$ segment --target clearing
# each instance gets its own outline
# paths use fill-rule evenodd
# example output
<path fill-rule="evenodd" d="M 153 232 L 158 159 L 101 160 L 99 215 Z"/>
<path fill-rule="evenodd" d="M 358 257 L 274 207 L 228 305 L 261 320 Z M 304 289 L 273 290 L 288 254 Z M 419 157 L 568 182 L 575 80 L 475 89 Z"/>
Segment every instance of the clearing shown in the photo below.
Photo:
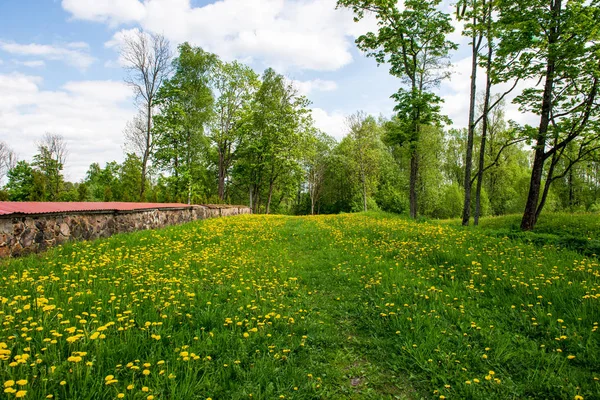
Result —
<path fill-rule="evenodd" d="M 102 399 L 419 399 L 600 398 L 600 271 L 597 257 L 589 252 L 595 246 L 559 246 L 547 235 L 538 240 L 510 235 L 510 219 L 464 230 L 452 222 L 414 222 L 382 212 L 311 217 L 247 216 L 201 221 L 167 229 L 115 236 L 106 240 L 70 244 L 41 255 L 0 262 L 0 380 L 7 398 Z M 592 231 L 571 229 L 580 242 L 583 236 L 598 233 L 595 227 Z"/>

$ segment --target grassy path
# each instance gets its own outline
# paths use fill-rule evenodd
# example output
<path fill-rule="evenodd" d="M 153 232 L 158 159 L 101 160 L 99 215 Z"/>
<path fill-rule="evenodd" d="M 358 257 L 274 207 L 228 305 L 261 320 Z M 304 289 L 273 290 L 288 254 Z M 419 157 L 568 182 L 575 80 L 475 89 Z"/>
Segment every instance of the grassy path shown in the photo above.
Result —
<path fill-rule="evenodd" d="M 454 398 L 459 399 L 600 398 L 600 270 L 597 259 L 549 246 L 536 246 L 484 233 L 431 223 L 416 224 L 394 216 L 378 213 L 315 217 L 249 216 L 205 221 L 167 229 L 116 236 L 107 240 L 69 245 L 42 255 L 0 263 L 0 379 L 6 398 L 103 399 L 393 399 Z"/>
<path fill-rule="evenodd" d="M 374 338 L 367 333 L 356 328 L 365 323 L 360 320 L 367 300 L 361 292 L 364 285 L 358 277 L 341 272 L 341 265 L 352 265 L 357 259 L 357 255 L 333 244 L 336 233 L 324 228 L 314 221 L 303 219 L 288 219 L 276 248 L 283 245 L 289 259 L 293 260 L 294 270 L 300 277 L 305 290 L 318 292 L 320 296 L 311 298 L 310 307 L 314 310 L 319 310 L 328 340 L 327 349 L 331 366 L 335 368 L 336 379 L 329 396 L 333 397 L 357 399 L 393 399 L 418 398 L 408 382 L 404 379 L 389 372 L 377 353 L 372 351 L 378 345 L 373 342 Z"/>

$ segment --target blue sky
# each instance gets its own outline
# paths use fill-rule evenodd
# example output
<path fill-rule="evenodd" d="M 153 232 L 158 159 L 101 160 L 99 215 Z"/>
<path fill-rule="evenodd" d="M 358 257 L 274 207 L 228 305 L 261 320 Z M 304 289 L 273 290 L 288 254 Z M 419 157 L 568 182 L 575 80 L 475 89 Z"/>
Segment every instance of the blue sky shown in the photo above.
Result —
<path fill-rule="evenodd" d="M 123 129 L 135 111 L 130 90 L 123 83 L 124 71 L 118 60 L 118 38 L 134 28 L 164 34 L 173 46 L 186 41 L 215 53 L 225 60 L 237 59 L 249 63 L 258 73 L 271 66 L 296 82 L 297 86 L 312 102 L 313 116 L 319 128 L 339 139 L 345 134 L 344 117 L 358 110 L 391 116 L 393 104 L 389 96 L 398 89 L 400 82 L 388 74 L 385 66 L 377 67 L 374 60 L 366 58 L 354 45 L 354 39 L 360 34 L 375 28 L 372 18 L 356 24 L 347 10 L 335 10 L 335 0 L 77 0 L 1 0 L 0 7 L 2 26 L 0 34 L 0 139 L 16 150 L 20 159 L 30 159 L 35 152 L 35 143 L 46 132 L 63 134 L 70 148 L 66 171 L 67 178 L 74 181 L 82 179 L 90 163 L 123 159 Z M 459 29 L 451 38 L 461 43 L 461 48 L 453 57 L 456 73 L 438 92 L 446 99 L 444 110 L 459 127 L 466 121 L 469 71 L 468 49 Z"/>

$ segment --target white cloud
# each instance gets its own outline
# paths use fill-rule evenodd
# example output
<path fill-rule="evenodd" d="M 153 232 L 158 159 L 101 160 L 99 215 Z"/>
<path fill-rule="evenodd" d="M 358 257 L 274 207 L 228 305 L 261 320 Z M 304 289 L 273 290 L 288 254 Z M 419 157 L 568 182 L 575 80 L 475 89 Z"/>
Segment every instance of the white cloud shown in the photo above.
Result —
<path fill-rule="evenodd" d="M 335 111 L 330 113 L 320 108 L 312 108 L 312 116 L 316 127 L 327 134 L 334 137 L 338 141 L 342 139 L 347 134 L 346 115 L 340 111 Z"/>
<path fill-rule="evenodd" d="M 89 48 L 86 44 L 81 42 L 69 43 L 65 45 L 48 45 L 32 43 L 28 44 L 21 44 L 5 41 L 0 41 L 0 49 L 11 54 L 26 56 L 34 56 L 43 58 L 49 60 L 58 61 L 62 61 L 77 68 L 84 69 L 88 67 L 94 62 L 94 58 L 89 53 Z"/>
<path fill-rule="evenodd" d="M 318 79 L 305 81 L 293 80 L 290 81 L 296 89 L 300 95 L 307 96 L 312 92 L 317 91 L 324 92 L 335 91 L 337 88 L 337 84 L 335 81 Z"/>
<path fill-rule="evenodd" d="M 88 20 L 100 22 L 106 22 L 114 26 L 118 24 L 138 21 L 144 16 L 145 10 L 144 5 L 140 2 L 136 0 L 90 0 L 86 1 L 76 0 L 62 0 L 62 7 L 71 13 L 75 19 Z"/>
<path fill-rule="evenodd" d="M 135 0 L 63 0 L 63 8 L 72 14 L 74 18 L 104 22 L 115 25 L 131 22 L 139 24 L 144 30 L 163 34 L 174 43 L 188 41 L 218 54 L 226 60 L 251 58 L 282 71 L 291 69 L 336 70 L 352 62 L 351 50 L 354 45 L 354 37 L 375 27 L 375 19 L 368 17 L 359 23 L 354 23 L 351 11 L 346 9 L 335 10 L 336 0 L 222 0 L 200 7 L 192 7 L 189 0 L 147 0 L 142 2 Z"/>
<path fill-rule="evenodd" d="M 23 62 L 14 60 L 16 61 L 13 61 L 18 65 L 20 65 L 31 68 L 40 68 L 45 66 L 45 62 L 43 60 L 39 60 L 23 61 Z"/>
<path fill-rule="evenodd" d="M 36 151 L 34 144 L 46 132 L 58 133 L 65 137 L 69 150 L 66 172 L 67 179 L 75 181 L 83 178 L 88 167 L 93 162 L 105 162 L 122 158 L 123 129 L 126 123 L 134 114 L 131 91 L 123 82 L 109 81 L 84 81 L 70 82 L 57 90 L 43 90 L 41 77 L 15 73 L 10 74 L 0 74 L 0 107 L 0 136 L 18 153 L 20 158 L 30 160 Z"/>
<path fill-rule="evenodd" d="M 454 128 L 465 128 L 468 124 L 469 101 L 471 68 L 471 57 L 465 57 L 455 62 L 453 66 L 453 73 L 449 80 L 443 82 L 441 89 L 443 94 L 441 96 L 444 100 L 442 107 L 442 113 L 448 116 L 452 120 Z M 505 116 L 507 120 L 513 120 L 520 124 L 530 124 L 534 125 L 539 122 L 538 117 L 530 113 L 523 113 L 518 110 L 518 105 L 512 104 L 512 100 L 526 88 L 537 85 L 537 80 L 526 80 L 519 83 L 505 98 Z M 485 89 L 485 82 L 486 78 L 484 68 L 477 67 L 477 79 L 476 81 L 478 100 Z M 510 89 L 514 83 L 510 82 L 493 86 L 492 90 L 492 94 L 501 94 Z M 476 119 L 479 114 L 476 110 Z"/>

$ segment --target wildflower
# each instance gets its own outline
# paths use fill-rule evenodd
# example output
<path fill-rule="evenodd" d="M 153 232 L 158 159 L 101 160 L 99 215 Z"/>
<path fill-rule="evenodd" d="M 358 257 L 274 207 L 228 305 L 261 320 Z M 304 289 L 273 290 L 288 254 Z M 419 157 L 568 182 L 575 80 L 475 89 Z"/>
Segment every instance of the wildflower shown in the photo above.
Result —
<path fill-rule="evenodd" d="M 4 383 L 4 387 L 10 387 L 14 386 L 15 382 L 14 380 L 9 380 Z"/>
<path fill-rule="evenodd" d="M 26 396 L 27 392 L 28 391 L 22 390 L 18 391 L 17 391 L 15 395 L 16 398 L 22 398 Z"/>
<path fill-rule="evenodd" d="M 569 355 L 566 357 L 570 360 L 571 360 L 573 359 L 577 357 L 574 355 Z"/>
<path fill-rule="evenodd" d="M 16 384 L 20 386 L 24 386 L 27 385 L 28 381 L 24 379 L 23 379 L 16 381 Z"/>
<path fill-rule="evenodd" d="M 117 395 L 117 399 L 118 398 L 120 399 L 125 397 L 125 394 L 124 393 L 120 393 Z"/>

